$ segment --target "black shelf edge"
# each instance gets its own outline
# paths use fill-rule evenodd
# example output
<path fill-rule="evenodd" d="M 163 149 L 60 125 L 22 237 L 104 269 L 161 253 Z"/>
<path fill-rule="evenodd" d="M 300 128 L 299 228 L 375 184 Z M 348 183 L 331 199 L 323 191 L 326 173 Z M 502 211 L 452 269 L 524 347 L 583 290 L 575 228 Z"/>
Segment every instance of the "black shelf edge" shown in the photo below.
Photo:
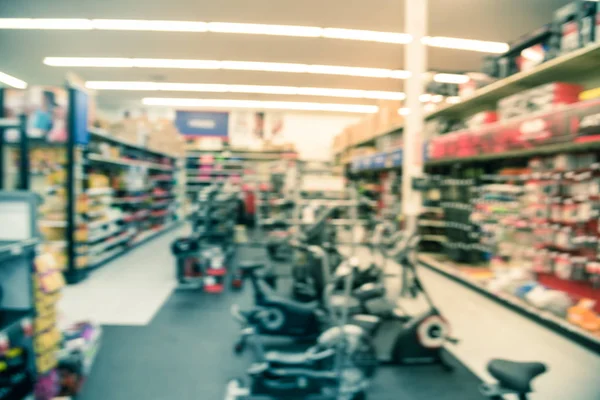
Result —
<path fill-rule="evenodd" d="M 577 332 L 573 329 L 569 329 L 550 320 L 515 303 L 510 302 L 494 294 L 488 290 L 474 282 L 468 280 L 447 271 L 419 258 L 419 263 L 423 266 L 464 286 L 514 311 L 565 337 L 593 352 L 600 355 L 600 339 L 595 340 L 587 337 Z"/>
<path fill-rule="evenodd" d="M 36 239 L 26 239 L 28 240 L 14 241 L 0 241 L 0 263 L 8 259 L 12 258 L 17 257 L 25 253 L 33 250 L 35 246 L 40 242 Z"/>

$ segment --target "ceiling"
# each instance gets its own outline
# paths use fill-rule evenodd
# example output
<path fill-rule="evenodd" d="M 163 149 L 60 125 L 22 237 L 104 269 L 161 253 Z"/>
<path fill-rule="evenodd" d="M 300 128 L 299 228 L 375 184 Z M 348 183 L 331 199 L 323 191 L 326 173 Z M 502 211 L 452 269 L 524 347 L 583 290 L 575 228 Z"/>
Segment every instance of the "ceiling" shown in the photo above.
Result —
<path fill-rule="evenodd" d="M 211 33 L 186 33 L 166 32 L 2 30 L 0 34 L 0 71 L 13 75 L 32 84 L 61 84 L 67 72 L 72 71 L 86 80 L 150 81 L 290 86 L 402 91 L 404 83 L 399 80 L 326 75 L 214 70 L 91 68 L 67 68 L 46 66 L 41 62 L 45 56 L 80 57 L 125 57 L 257 61 L 403 69 L 403 45 L 330 39 Z M 252 0 L 169 0 L 56 0 L 50 1 L 28 0 L 0 0 L 0 18 L 97 18 L 236 22 L 345 28 L 381 31 L 404 32 L 403 1 L 393 0 Z M 429 0 L 429 35 L 507 42 L 550 21 L 553 10 L 569 2 L 564 0 Z M 342 103 L 375 104 L 376 100 L 288 95 L 266 95 L 219 93 L 160 92 L 118 92 L 100 91 L 99 102 L 103 107 L 138 106 L 142 97 L 180 97 L 329 102 Z M 428 47 L 428 66 L 431 71 L 478 71 L 484 53 Z"/>

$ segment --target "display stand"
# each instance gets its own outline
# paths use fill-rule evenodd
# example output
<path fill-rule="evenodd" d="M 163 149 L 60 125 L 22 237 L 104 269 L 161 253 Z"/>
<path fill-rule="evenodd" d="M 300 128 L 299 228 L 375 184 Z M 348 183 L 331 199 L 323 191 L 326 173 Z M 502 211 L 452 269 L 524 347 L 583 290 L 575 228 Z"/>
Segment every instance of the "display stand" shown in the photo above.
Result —
<path fill-rule="evenodd" d="M 32 319 L 35 315 L 32 280 L 33 264 L 39 239 L 35 223 L 39 197 L 31 193 L 0 191 L 0 226 L 10 226 L 12 229 L 3 229 L 0 235 L 0 369 L 3 375 L 8 374 L 10 384 L 0 384 L 0 399 L 19 399 L 31 394 L 36 377 L 35 354 L 32 337 L 33 331 Z M 6 368 L 7 361 L 14 365 L 10 369 Z"/>

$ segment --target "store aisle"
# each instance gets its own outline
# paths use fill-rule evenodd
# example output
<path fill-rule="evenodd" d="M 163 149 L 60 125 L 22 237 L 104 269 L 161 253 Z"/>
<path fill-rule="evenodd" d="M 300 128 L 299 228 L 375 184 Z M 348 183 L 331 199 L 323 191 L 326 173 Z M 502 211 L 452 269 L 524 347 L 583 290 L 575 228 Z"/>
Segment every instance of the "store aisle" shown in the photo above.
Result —
<path fill-rule="evenodd" d="M 218 400 L 223 398 L 226 382 L 233 377 L 244 377 L 246 367 L 251 361 L 252 355 L 249 351 L 241 359 L 234 355 L 232 348 L 240 329 L 229 314 L 230 305 L 237 303 L 244 307 L 252 303 L 250 286 L 240 293 L 206 294 L 199 291 L 185 291 L 175 290 L 147 326 L 104 326 L 103 342 L 91 374 L 84 387 L 80 400 L 129 400 L 134 399 L 157 400 Z M 379 400 L 396 400 L 400 398 L 415 400 L 483 400 L 477 390 L 478 379 L 457 361 L 449 357 L 456 369 L 453 373 L 446 372 L 439 366 L 399 367 L 386 367 L 380 369 L 370 391 L 371 398 Z M 161 261 L 168 247 L 158 247 L 159 243 L 150 247 L 155 249 L 153 260 Z M 255 253 L 248 257 L 258 258 Z"/>
<path fill-rule="evenodd" d="M 65 288 L 60 306 L 63 315 L 70 321 L 90 320 L 103 325 L 147 325 L 168 298 L 174 287 L 174 262 L 169 248 L 174 239 L 186 232 L 185 228 L 177 228 L 146 243 L 93 272 L 88 279 L 76 285 L 71 285 Z"/>

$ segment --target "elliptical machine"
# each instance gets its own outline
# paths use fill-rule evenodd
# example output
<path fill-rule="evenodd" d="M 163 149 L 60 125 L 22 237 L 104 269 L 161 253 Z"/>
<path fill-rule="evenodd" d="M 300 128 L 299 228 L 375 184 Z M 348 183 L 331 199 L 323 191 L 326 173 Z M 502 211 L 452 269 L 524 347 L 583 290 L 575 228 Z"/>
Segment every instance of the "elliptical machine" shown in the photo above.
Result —
<path fill-rule="evenodd" d="M 347 307 L 336 321 L 337 325 L 326 330 L 318 337 L 316 344 L 306 351 L 295 353 L 265 352 L 255 326 L 247 326 L 247 319 L 234 310 L 234 317 L 244 325 L 246 339 L 253 338 L 258 360 L 248 370 L 249 382 L 246 386 L 242 380 L 234 379 L 228 383 L 225 400 L 263 400 L 267 399 L 292 400 L 366 400 L 366 390 L 376 369 L 377 361 L 374 347 L 370 337 L 358 326 L 345 324 L 348 318 Z M 352 274 L 347 274 L 344 293 L 347 299 L 350 295 Z M 333 285 L 329 285 L 327 292 L 333 290 Z M 331 309 L 332 318 L 336 318 Z"/>
<path fill-rule="evenodd" d="M 418 315 L 410 316 L 400 308 L 391 308 L 386 314 L 372 315 L 353 315 L 350 322 L 362 327 L 373 335 L 375 345 L 379 360 L 384 363 L 399 365 L 428 364 L 441 364 L 446 370 L 451 370 L 451 366 L 445 362 L 442 356 L 443 345 L 447 342 L 455 343 L 458 341 L 450 336 L 450 328 L 448 323 L 435 306 L 422 284 L 417 274 L 415 253 L 419 244 L 420 239 L 419 235 L 412 235 L 399 243 L 398 250 L 395 255 L 396 261 L 411 272 L 412 277 L 411 284 L 415 293 L 422 295 L 428 306 L 427 310 Z"/>

